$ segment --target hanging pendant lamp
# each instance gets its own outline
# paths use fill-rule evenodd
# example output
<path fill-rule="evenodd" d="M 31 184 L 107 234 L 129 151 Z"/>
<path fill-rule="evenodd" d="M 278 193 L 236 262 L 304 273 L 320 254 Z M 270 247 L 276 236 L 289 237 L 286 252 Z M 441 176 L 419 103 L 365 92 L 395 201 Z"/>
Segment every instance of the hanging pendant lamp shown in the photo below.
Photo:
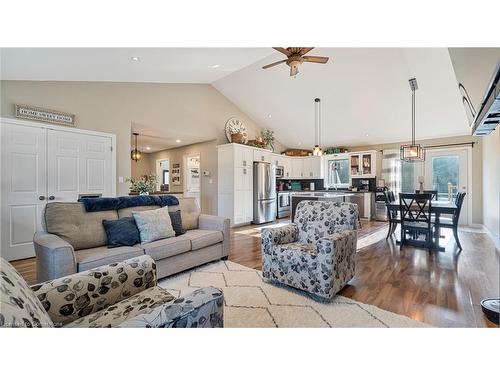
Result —
<path fill-rule="evenodd" d="M 142 153 L 138 150 L 137 145 L 137 138 L 139 134 L 137 133 L 133 133 L 134 137 L 135 137 L 134 142 L 134 148 L 131 152 L 131 159 L 136 162 L 137 162 L 141 159 Z"/>
<path fill-rule="evenodd" d="M 315 156 L 319 156 L 323 155 L 323 152 L 321 148 L 321 102 L 320 98 L 315 98 L 314 101 L 314 138 L 315 145 L 311 153 Z"/>
<path fill-rule="evenodd" d="M 411 78 L 409 82 L 412 93 L 412 143 L 409 145 L 402 145 L 400 148 L 400 159 L 407 162 L 421 162 L 425 160 L 425 151 L 422 145 L 415 143 L 415 92 L 418 88 L 416 78 Z"/>

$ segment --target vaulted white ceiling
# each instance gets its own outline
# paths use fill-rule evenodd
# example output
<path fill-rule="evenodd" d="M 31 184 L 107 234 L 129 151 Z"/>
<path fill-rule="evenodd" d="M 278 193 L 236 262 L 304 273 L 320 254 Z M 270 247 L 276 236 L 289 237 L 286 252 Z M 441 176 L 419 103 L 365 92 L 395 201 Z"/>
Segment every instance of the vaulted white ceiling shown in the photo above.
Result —
<path fill-rule="evenodd" d="M 142 82 L 178 83 L 210 83 L 255 61 L 271 54 L 272 50 L 268 48 L 3 48 L 1 52 L 2 61 L 1 76 L 3 80 L 85 81 Z M 131 58 L 138 58 L 137 62 Z"/>
<path fill-rule="evenodd" d="M 284 64 L 265 70 L 261 66 L 282 59 L 283 55 L 276 53 L 212 83 L 215 87 L 260 124 L 275 131 L 277 139 L 289 147 L 313 147 L 313 99 L 319 96 L 322 100 L 322 146 L 341 145 L 349 146 L 407 141 L 411 135 L 411 93 L 408 80 L 416 76 L 419 88 L 416 93 L 416 137 L 420 139 L 471 134 L 462 105 L 452 64 L 447 48 L 422 48 L 416 49 L 394 48 L 316 48 L 308 54 L 331 57 L 326 65 L 307 63 L 301 65 L 299 75 L 294 78 L 289 77 L 289 68 Z"/>

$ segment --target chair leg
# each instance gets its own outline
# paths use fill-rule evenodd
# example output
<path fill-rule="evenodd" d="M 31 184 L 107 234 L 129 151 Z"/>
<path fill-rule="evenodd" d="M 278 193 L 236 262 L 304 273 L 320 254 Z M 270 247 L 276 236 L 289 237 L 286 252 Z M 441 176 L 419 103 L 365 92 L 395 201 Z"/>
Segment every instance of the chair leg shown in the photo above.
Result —
<path fill-rule="evenodd" d="M 403 250 L 403 247 L 405 239 L 405 235 L 404 230 L 402 224 L 401 227 L 400 234 L 401 232 L 400 239 L 400 251 Z"/>
<path fill-rule="evenodd" d="M 359 229 L 362 229 L 361 221 L 358 215 L 358 221 Z"/>
<path fill-rule="evenodd" d="M 394 222 L 393 225 L 393 227 L 391 235 L 393 235 L 395 232 L 397 228 L 398 223 L 396 222 Z"/>
<path fill-rule="evenodd" d="M 453 230 L 454 237 L 457 244 L 460 250 L 462 250 L 462 248 L 461 244 L 459 240 L 458 233 L 458 228 L 456 227 L 454 227 Z"/>
<path fill-rule="evenodd" d="M 390 221 L 389 220 L 389 225 L 388 232 L 386 237 L 386 241 L 389 238 L 392 232 L 393 227 L 393 223 Z"/>

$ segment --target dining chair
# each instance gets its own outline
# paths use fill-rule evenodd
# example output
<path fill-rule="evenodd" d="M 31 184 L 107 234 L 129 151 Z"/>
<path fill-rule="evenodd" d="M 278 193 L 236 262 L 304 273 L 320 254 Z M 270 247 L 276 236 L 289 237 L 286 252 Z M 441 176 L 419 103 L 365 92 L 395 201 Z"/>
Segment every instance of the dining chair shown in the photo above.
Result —
<path fill-rule="evenodd" d="M 436 190 L 423 190 L 423 194 L 431 194 L 432 196 L 432 200 L 438 200 L 438 191 Z M 420 193 L 420 191 L 419 189 L 415 189 L 415 193 L 418 194 Z"/>
<path fill-rule="evenodd" d="M 400 223 L 399 212 L 400 211 L 392 210 L 389 208 L 389 204 L 394 202 L 395 200 L 394 192 L 389 190 L 384 192 L 385 200 L 386 201 L 387 217 L 389 222 L 389 226 L 388 231 L 386 238 L 387 239 L 394 233 L 396 229 L 398 224 Z"/>
<path fill-rule="evenodd" d="M 453 234 L 456 242 L 460 250 L 463 250 L 458 236 L 458 223 L 460 218 L 460 214 L 462 206 L 466 193 L 464 192 L 459 192 L 456 197 L 455 201 L 457 208 L 451 218 L 447 217 L 440 217 L 438 226 L 441 228 L 449 228 L 453 230 Z"/>
<path fill-rule="evenodd" d="M 428 248 L 430 253 L 433 246 L 432 240 L 433 228 L 434 228 L 430 212 L 432 208 L 432 194 L 430 193 L 417 194 L 407 193 L 399 193 L 400 211 L 401 242 L 400 249 L 402 250 L 405 244 L 420 246 L 422 245 Z M 425 241 L 418 240 L 418 238 L 421 234 L 425 234 Z M 407 235 L 411 235 L 411 239 L 407 238 Z"/>

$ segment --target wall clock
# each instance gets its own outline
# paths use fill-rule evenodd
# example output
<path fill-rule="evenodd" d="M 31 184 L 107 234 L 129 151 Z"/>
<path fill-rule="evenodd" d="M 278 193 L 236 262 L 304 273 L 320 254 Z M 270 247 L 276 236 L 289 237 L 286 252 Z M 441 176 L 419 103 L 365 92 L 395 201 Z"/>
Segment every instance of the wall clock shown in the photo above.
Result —
<path fill-rule="evenodd" d="M 227 121 L 225 125 L 225 130 L 226 136 L 229 142 L 231 142 L 231 134 L 238 133 L 242 135 L 243 139 L 243 143 L 246 144 L 248 140 L 248 137 L 247 130 L 243 122 L 237 118 L 233 117 L 228 120 Z"/>

